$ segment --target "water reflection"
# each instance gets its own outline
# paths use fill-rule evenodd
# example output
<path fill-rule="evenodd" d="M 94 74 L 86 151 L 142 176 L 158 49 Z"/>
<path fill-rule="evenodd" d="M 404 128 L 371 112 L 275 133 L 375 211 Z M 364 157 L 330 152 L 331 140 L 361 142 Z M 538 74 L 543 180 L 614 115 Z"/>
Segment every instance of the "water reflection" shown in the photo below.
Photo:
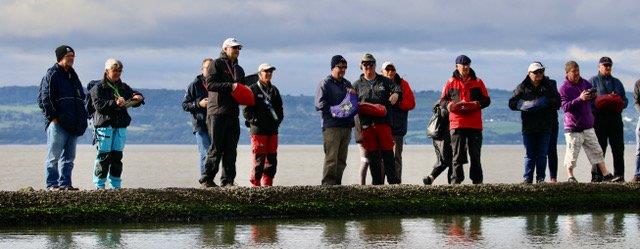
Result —
<path fill-rule="evenodd" d="M 236 224 L 230 222 L 226 222 L 221 224 L 210 223 L 201 225 L 201 232 L 200 237 L 202 242 L 204 246 L 221 245 L 234 245 L 236 242 Z"/>
<path fill-rule="evenodd" d="M 96 234 L 98 241 L 98 247 L 103 248 L 117 248 L 123 245 L 121 242 L 122 233 L 122 229 L 117 227 L 115 228 L 99 228 L 96 230 Z"/>
<path fill-rule="evenodd" d="M 374 244 L 381 242 L 393 244 L 397 242 L 401 241 L 403 233 L 402 219 L 395 217 L 383 217 L 385 218 L 374 219 L 370 219 L 362 220 L 358 221 L 362 240 L 369 243 Z"/>
<path fill-rule="evenodd" d="M 256 244 L 274 244 L 278 242 L 278 238 L 277 223 L 262 223 L 258 224 L 252 224 L 250 230 L 251 228 L 251 241 Z"/>
<path fill-rule="evenodd" d="M 482 220 L 481 216 L 472 215 L 474 216 L 446 216 L 434 219 L 434 223 L 436 230 L 445 236 L 447 245 L 456 245 L 460 244 L 467 245 L 472 245 L 483 239 L 482 234 Z"/>
<path fill-rule="evenodd" d="M 343 243 L 348 240 L 346 236 L 347 228 L 345 220 L 328 220 L 324 222 L 324 227 L 322 239 L 322 242 L 327 245 L 338 245 Z"/>
<path fill-rule="evenodd" d="M 57 248 L 75 248 L 76 246 L 75 244 L 73 235 L 71 231 L 59 230 L 51 229 L 47 231 L 47 235 L 48 233 L 47 239 L 46 248 L 56 249 Z"/>
<path fill-rule="evenodd" d="M 526 216 L 525 221 L 525 227 L 524 227 L 527 240 L 532 244 L 543 244 L 550 243 L 556 240 L 559 231 L 558 218 L 558 214 L 532 214 Z"/>

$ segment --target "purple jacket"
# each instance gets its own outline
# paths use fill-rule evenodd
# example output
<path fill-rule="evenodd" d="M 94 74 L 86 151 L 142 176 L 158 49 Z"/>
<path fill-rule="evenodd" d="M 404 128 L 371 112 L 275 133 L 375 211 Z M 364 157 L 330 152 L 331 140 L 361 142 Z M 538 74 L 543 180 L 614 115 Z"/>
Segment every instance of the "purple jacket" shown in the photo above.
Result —
<path fill-rule="evenodd" d="M 592 85 L 586 80 L 582 78 L 580 80 L 577 84 L 573 84 L 566 78 L 559 90 L 561 98 L 561 108 L 564 113 L 564 130 L 568 132 L 581 132 L 587 129 L 593 128 L 594 118 L 591 109 L 591 103 L 594 100 L 584 101 L 579 98 L 582 91 L 592 88 Z"/>

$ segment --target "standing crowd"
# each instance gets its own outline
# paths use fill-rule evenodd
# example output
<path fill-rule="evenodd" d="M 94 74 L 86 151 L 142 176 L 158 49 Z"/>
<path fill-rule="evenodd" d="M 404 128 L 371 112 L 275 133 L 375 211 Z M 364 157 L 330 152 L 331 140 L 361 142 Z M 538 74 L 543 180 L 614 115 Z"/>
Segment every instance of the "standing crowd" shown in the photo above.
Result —
<path fill-rule="evenodd" d="M 557 140 L 559 131 L 558 110 L 563 110 L 566 147 L 564 162 L 569 182 L 578 182 L 573 173 L 580 150 L 584 149 L 591 166 L 592 182 L 624 182 L 624 148 L 622 111 L 628 104 L 623 84 L 612 75 L 612 59 L 604 56 L 599 61 L 599 73 L 588 80 L 581 77 L 579 64 L 572 60 L 565 64 L 566 77 L 558 89 L 557 82 L 545 75 L 545 67 L 540 61 L 531 63 L 523 80 L 516 87 L 508 104 L 511 110 L 520 112 L 525 152 L 523 182 L 527 184 L 547 182 L 546 171 L 549 165 L 549 182 L 558 182 Z M 193 131 L 199 153 L 199 182 L 203 188 L 217 187 L 215 176 L 221 171 L 218 183 L 223 187 L 235 185 L 237 149 L 240 133 L 240 105 L 244 106 L 242 113 L 250 133 L 253 165 L 248 179 L 252 186 L 272 186 L 277 172 L 278 130 L 284 118 L 283 102 L 279 90 L 272 82 L 276 67 L 268 63 L 259 64 L 256 74 L 246 75 L 238 60 L 243 45 L 233 37 L 224 40 L 219 58 L 204 58 L 200 73 L 188 86 L 181 107 L 192 115 Z M 315 109 L 321 113 L 324 155 L 321 185 L 341 185 L 343 173 L 347 165 L 348 146 L 353 132 L 360 151 L 360 183 L 365 185 L 368 171 L 373 185 L 402 183 L 402 155 L 404 139 L 408 128 L 408 114 L 416 105 L 410 84 L 397 73 L 396 65 L 390 61 L 383 62 L 378 73 L 375 55 L 365 53 L 357 65 L 362 74 L 352 83 L 344 78 L 348 65 L 347 60 L 341 55 L 332 56 L 330 63 L 330 74 L 319 82 L 315 96 Z M 72 47 L 62 45 L 55 50 L 57 62 L 48 70 L 40 85 L 38 103 L 46 121 L 47 151 L 45 161 L 45 183 L 48 190 L 77 190 L 71 182 L 77 141 L 91 123 L 97 153 L 92 177 L 96 189 L 105 189 L 107 180 L 113 189 L 122 188 L 123 152 L 131 119 L 127 109 L 139 107 L 145 103 L 143 95 L 121 80 L 124 67 L 121 61 L 112 58 L 106 61 L 102 79 L 90 81 L 85 91 L 73 67 L 76 54 Z M 437 161 L 430 173 L 421 180 L 428 186 L 441 174 L 447 170 L 447 182 L 458 185 L 464 181 L 464 164 L 469 164 L 469 178 L 474 185 L 484 183 L 481 156 L 483 133 L 482 110 L 492 103 L 484 83 L 471 67 L 471 59 L 464 54 L 455 58 L 455 69 L 444 85 L 440 99 L 435 103 L 426 134 L 432 139 Z M 603 155 L 610 144 L 613 160 L 613 172 L 608 171 Z M 634 105 L 640 109 L 640 79 L 634 87 Z M 640 182 L 640 153 L 636 153 L 636 172 L 631 181 Z M 640 152 L 640 120 L 636 129 L 636 148 Z"/>

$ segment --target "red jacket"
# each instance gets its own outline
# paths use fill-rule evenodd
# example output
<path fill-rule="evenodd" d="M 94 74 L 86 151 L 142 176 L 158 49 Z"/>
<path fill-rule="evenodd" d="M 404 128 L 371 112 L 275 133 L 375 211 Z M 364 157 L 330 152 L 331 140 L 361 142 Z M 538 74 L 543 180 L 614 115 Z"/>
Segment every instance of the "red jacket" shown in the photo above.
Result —
<path fill-rule="evenodd" d="M 443 89 L 440 99 L 441 106 L 445 107 L 449 112 L 450 129 L 468 128 L 469 129 L 483 129 L 482 120 L 481 109 L 490 105 L 490 98 L 483 81 L 475 76 L 475 72 L 471 69 L 470 77 L 465 81 L 462 80 L 458 72 L 455 70 L 453 76 L 446 83 Z M 462 102 L 460 101 L 469 103 L 459 104 Z"/>

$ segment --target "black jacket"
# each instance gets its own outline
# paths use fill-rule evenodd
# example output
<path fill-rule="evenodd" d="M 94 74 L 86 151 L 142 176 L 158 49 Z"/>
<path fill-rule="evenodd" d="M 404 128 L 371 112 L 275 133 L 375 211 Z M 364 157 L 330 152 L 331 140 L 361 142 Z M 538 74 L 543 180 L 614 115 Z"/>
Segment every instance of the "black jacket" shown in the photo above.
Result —
<path fill-rule="evenodd" d="M 48 69 L 46 74 L 41 81 L 38 97 L 38 104 L 46 120 L 46 127 L 53 119 L 58 118 L 58 124 L 64 129 L 70 133 L 79 136 L 83 135 L 87 127 L 87 113 L 85 107 L 85 93 L 77 74 L 72 67 L 68 72 L 56 63 L 52 67 Z"/>
<path fill-rule="evenodd" d="M 408 111 L 403 110 L 398 107 L 402 98 L 399 98 L 396 104 L 392 106 L 387 110 L 391 112 L 389 116 L 390 118 L 390 124 L 392 131 L 392 135 L 397 136 L 402 136 L 406 135 L 408 127 Z M 396 74 L 396 77 L 391 81 L 396 85 L 401 88 L 401 84 L 402 78 Z"/>
<path fill-rule="evenodd" d="M 198 75 L 188 86 L 187 91 L 185 95 L 182 103 L 182 107 L 184 111 L 191 113 L 192 117 L 193 132 L 201 131 L 208 132 L 206 121 L 207 108 L 200 107 L 198 103 L 203 99 L 208 97 L 208 93 L 207 89 L 205 85 L 205 80 L 203 75 Z"/>
<path fill-rule="evenodd" d="M 281 96 L 278 89 L 272 85 L 268 87 L 262 86 L 259 82 L 250 86 L 250 88 L 254 95 L 255 101 L 255 105 L 250 107 L 248 106 L 244 108 L 243 115 L 246 120 L 245 124 L 250 127 L 250 133 L 253 135 L 273 135 L 278 134 L 278 128 L 284 117 L 283 110 L 283 104 Z M 268 104 L 269 102 L 277 118 L 277 121 L 273 116 Z"/>
<path fill-rule="evenodd" d="M 206 80 L 208 88 L 208 98 L 207 115 L 228 115 L 237 117 L 239 114 L 239 105 L 233 98 L 231 94 L 234 83 L 244 83 L 245 72 L 240 65 L 239 67 L 237 60 L 233 61 L 223 52 L 221 52 L 220 57 L 214 60 L 213 65 L 209 66 L 209 71 Z"/>
<path fill-rule="evenodd" d="M 528 76 L 514 90 L 513 95 L 509 100 L 509 108 L 515 111 L 521 111 L 522 129 L 523 134 L 546 132 L 550 132 L 554 129 L 557 129 L 557 112 L 561 103 L 560 96 L 556 87 L 556 82 L 546 77 L 542 81 L 538 87 L 534 86 Z M 535 107 L 524 111 L 522 106 L 525 101 L 535 101 Z"/>
<path fill-rule="evenodd" d="M 387 110 L 387 115 L 384 117 L 373 117 L 361 114 L 358 115 L 361 126 L 365 127 L 375 123 L 384 123 L 389 124 L 392 113 L 390 110 L 391 104 L 389 101 L 389 97 L 394 93 L 398 93 L 399 97 L 401 97 L 402 90 L 400 85 L 394 83 L 386 77 L 377 74 L 371 84 L 365 79 L 362 73 L 360 77 L 357 81 L 355 81 L 353 85 L 358 95 L 358 99 L 360 103 L 364 103 L 364 102 L 376 104 L 381 104 L 385 106 Z"/>
<path fill-rule="evenodd" d="M 122 128 L 129 126 L 131 120 L 126 107 L 121 107 L 116 104 L 116 95 L 113 88 L 109 85 L 107 80 L 103 80 L 99 83 L 92 87 L 90 93 L 95 111 L 93 115 L 93 122 L 95 128 L 105 127 Z M 134 94 L 139 94 L 138 92 L 134 91 L 125 83 L 120 81 L 110 84 L 115 87 L 120 95 L 126 100 L 130 100 Z M 132 106 L 137 107 L 145 103 L 144 101 Z"/>
<path fill-rule="evenodd" d="M 342 118 L 336 118 L 331 115 L 330 107 L 340 104 L 343 100 L 348 92 L 348 90 L 353 88 L 351 83 L 347 80 L 343 78 L 343 79 L 339 81 L 335 79 L 330 75 L 329 75 L 318 84 L 315 97 L 315 105 L 316 111 L 320 111 L 322 116 L 322 127 L 325 128 L 336 127 L 349 128 L 354 127 L 354 117 Z"/>

